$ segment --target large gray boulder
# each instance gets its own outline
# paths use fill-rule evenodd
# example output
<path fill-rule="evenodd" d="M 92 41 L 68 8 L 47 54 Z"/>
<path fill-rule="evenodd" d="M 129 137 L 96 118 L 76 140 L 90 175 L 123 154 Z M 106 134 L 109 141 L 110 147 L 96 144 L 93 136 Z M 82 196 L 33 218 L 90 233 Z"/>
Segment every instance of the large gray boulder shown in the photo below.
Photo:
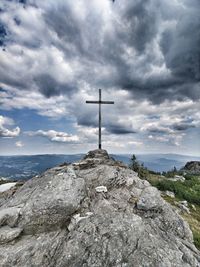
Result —
<path fill-rule="evenodd" d="M 181 169 L 182 171 L 187 173 L 190 174 L 200 175 L 200 161 L 189 161 L 191 162 L 187 162 L 183 168 Z"/>
<path fill-rule="evenodd" d="M 193 244 L 192 234 L 186 222 L 177 214 L 175 210 L 161 198 L 159 191 L 151 186 L 147 181 L 139 179 L 138 175 L 123 164 L 114 160 L 108 156 L 107 152 L 103 150 L 96 150 L 88 153 L 82 161 L 73 164 L 57 167 L 46 171 L 43 175 L 35 177 L 27 182 L 11 197 L 0 206 L 0 266 L 5 267 L 37 267 L 73 267 L 141 267 L 200 267 L 200 254 Z"/>

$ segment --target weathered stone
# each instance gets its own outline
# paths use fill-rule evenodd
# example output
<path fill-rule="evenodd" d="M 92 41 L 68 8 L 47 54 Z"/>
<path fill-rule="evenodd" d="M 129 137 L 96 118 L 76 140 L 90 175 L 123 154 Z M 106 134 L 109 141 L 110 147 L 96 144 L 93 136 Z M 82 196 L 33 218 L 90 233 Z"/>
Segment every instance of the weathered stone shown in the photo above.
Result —
<path fill-rule="evenodd" d="M 183 201 L 179 201 L 179 203 L 187 207 L 188 207 L 188 203 L 187 200 L 181 200 Z"/>
<path fill-rule="evenodd" d="M 186 173 L 187 175 L 187 173 L 192 174 L 199 175 L 200 173 L 200 161 L 190 161 L 189 163 L 188 161 L 182 169 L 182 171 Z"/>
<path fill-rule="evenodd" d="M 153 210 L 162 208 L 162 206 L 164 202 L 160 196 L 160 194 L 158 190 L 156 188 L 152 187 L 146 187 L 143 191 L 137 203 L 137 208 L 143 210 Z"/>
<path fill-rule="evenodd" d="M 185 181 L 185 177 L 178 175 L 176 175 L 172 178 L 168 178 L 168 180 L 173 181 L 179 181 L 184 182 Z"/>
<path fill-rule="evenodd" d="M 165 191 L 165 195 L 171 197 L 171 198 L 175 198 L 175 196 L 174 192 L 169 191 Z"/>
<path fill-rule="evenodd" d="M 0 209 L 0 226 L 7 225 L 11 227 L 14 227 L 17 223 L 20 213 L 21 208 L 17 207 L 9 207 L 7 208 L 8 207 Z"/>
<path fill-rule="evenodd" d="M 190 214 L 190 211 L 188 206 L 188 202 L 185 200 L 181 201 L 174 203 L 178 205 L 177 206 L 180 208 L 181 212 L 185 213 L 183 212 L 185 212 L 189 214 Z"/>
<path fill-rule="evenodd" d="M 0 228 L 0 244 L 7 243 L 11 241 L 12 241 L 18 237 L 19 237 L 22 232 L 22 229 L 20 228 L 10 228 L 9 226 L 5 226 Z"/>
<path fill-rule="evenodd" d="M 76 177 L 71 166 L 67 169 L 58 173 L 53 169 L 48 171 L 41 177 L 36 177 L 24 184 L 24 186 L 14 195 L 12 199 L 5 204 L 0 211 L 0 224 L 4 223 L 13 226 L 18 219 L 18 224 L 20 228 L 23 228 L 23 231 L 28 234 L 32 234 L 38 232 L 43 232 L 62 227 L 70 218 L 71 215 L 80 207 L 80 203 L 85 195 L 85 183 L 83 178 L 78 178 Z M 13 206 L 15 207 L 8 208 L 8 206 Z M 18 215 L 20 210 L 20 218 Z M 16 210 L 15 206 L 19 207 Z"/>
<path fill-rule="evenodd" d="M 89 153 L 82 161 L 75 164 L 60 166 L 47 171 L 42 175 L 34 178 L 24 184 L 0 209 L 0 239 L 2 243 L 0 247 L 0 267 L 35 267 L 39 266 L 44 267 L 76 267 L 80 266 L 87 267 L 174 267 L 200 267 L 200 254 L 193 244 L 192 234 L 187 224 L 176 212 L 172 207 L 161 198 L 159 191 L 147 182 L 140 179 L 137 174 L 120 163 L 111 159 L 105 151 L 97 150 Z M 97 193 L 96 188 L 102 185 L 106 188 L 107 192 Z"/>

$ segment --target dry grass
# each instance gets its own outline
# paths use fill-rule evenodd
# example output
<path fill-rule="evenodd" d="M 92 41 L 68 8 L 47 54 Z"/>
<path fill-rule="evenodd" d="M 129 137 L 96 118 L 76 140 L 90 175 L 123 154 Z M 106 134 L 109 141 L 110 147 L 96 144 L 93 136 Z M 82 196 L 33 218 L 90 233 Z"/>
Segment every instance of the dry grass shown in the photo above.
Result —
<path fill-rule="evenodd" d="M 194 242 L 195 246 L 200 250 L 200 206 L 196 205 L 189 205 L 190 210 L 190 214 L 186 213 L 179 214 L 183 217 L 183 218 L 186 222 L 187 221 L 191 229 L 193 234 Z M 167 202 L 176 207 L 177 207 L 176 202 L 180 200 L 177 198 L 172 198 L 167 196 L 163 196 L 163 197 Z"/>
<path fill-rule="evenodd" d="M 200 249 L 200 206 L 195 205 L 196 210 L 192 209 L 192 207 L 190 207 L 191 214 L 183 214 L 182 217 L 187 221 L 190 226 L 191 229 L 193 233 L 194 243 L 197 248 Z"/>

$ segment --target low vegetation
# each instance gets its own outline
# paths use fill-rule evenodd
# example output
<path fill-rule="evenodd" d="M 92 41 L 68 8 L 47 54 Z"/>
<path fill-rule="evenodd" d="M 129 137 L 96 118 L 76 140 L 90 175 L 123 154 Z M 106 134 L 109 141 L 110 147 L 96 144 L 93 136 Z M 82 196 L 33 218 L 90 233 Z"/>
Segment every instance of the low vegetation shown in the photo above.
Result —
<path fill-rule="evenodd" d="M 177 198 L 185 200 L 187 200 L 189 203 L 194 204 L 200 205 L 200 181 L 199 177 L 193 177 L 189 180 L 185 180 L 184 182 L 178 181 L 173 181 L 165 179 L 154 181 L 150 181 L 152 185 L 156 187 L 160 190 L 162 191 L 166 191 L 166 190 L 174 192 Z"/>
<path fill-rule="evenodd" d="M 176 198 L 172 198 L 168 196 L 164 196 L 164 199 L 174 206 L 177 206 L 177 202 L 181 200 L 187 200 L 191 214 L 185 213 L 182 214 L 182 217 L 188 222 L 193 233 L 194 243 L 199 250 L 200 248 L 200 175 L 184 175 L 185 181 L 173 181 L 169 179 L 174 177 L 176 175 L 182 175 L 182 173 L 175 168 L 167 172 L 163 172 L 162 174 L 151 171 L 144 167 L 144 165 L 139 163 L 133 154 L 130 164 L 130 168 L 137 172 L 141 179 L 147 179 L 152 185 L 156 187 L 161 191 L 169 191 L 174 192 Z"/>

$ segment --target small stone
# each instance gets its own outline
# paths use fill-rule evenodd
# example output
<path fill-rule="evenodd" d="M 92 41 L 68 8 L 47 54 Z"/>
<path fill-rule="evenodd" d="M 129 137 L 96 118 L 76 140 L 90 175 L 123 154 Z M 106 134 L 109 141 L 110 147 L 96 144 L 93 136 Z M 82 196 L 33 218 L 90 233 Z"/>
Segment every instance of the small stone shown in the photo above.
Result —
<path fill-rule="evenodd" d="M 174 192 L 169 191 L 165 191 L 165 195 L 171 197 L 171 198 L 175 198 L 175 196 Z"/>
<path fill-rule="evenodd" d="M 100 193 L 103 192 L 107 192 L 107 187 L 103 186 L 99 186 L 95 188 L 96 192 Z"/>
<path fill-rule="evenodd" d="M 127 201 L 130 203 L 136 204 L 138 202 L 138 198 L 133 196 Z"/>
<path fill-rule="evenodd" d="M 133 177 L 128 177 L 126 181 L 126 185 L 129 186 L 133 185 L 134 181 Z"/>
<path fill-rule="evenodd" d="M 168 178 L 168 180 L 173 181 L 179 181 L 184 182 L 185 181 L 185 177 L 177 175 L 176 175 L 172 178 Z"/>
<path fill-rule="evenodd" d="M 190 214 L 190 211 L 188 207 L 188 202 L 185 200 L 181 201 L 180 201 L 177 203 L 178 207 L 182 210 L 180 211 L 184 213 L 185 212 L 189 214 Z"/>
<path fill-rule="evenodd" d="M 137 204 L 137 208 L 140 210 L 148 210 L 157 209 L 161 208 L 163 202 L 159 192 L 156 188 L 152 187 L 148 187 L 143 190 L 141 195 L 138 200 Z"/>
<path fill-rule="evenodd" d="M 185 200 L 181 201 L 179 203 L 187 207 L 188 207 L 188 202 Z"/>
<path fill-rule="evenodd" d="M 71 220 L 70 224 L 68 226 L 68 230 L 71 231 L 74 229 L 75 225 L 77 225 L 79 221 L 81 221 L 88 218 L 94 214 L 92 212 L 88 212 L 87 211 L 86 216 L 82 216 L 82 218 L 79 213 L 74 215 Z"/>
<path fill-rule="evenodd" d="M 195 205 L 192 204 L 191 206 L 194 211 L 196 211 L 196 209 Z"/>

